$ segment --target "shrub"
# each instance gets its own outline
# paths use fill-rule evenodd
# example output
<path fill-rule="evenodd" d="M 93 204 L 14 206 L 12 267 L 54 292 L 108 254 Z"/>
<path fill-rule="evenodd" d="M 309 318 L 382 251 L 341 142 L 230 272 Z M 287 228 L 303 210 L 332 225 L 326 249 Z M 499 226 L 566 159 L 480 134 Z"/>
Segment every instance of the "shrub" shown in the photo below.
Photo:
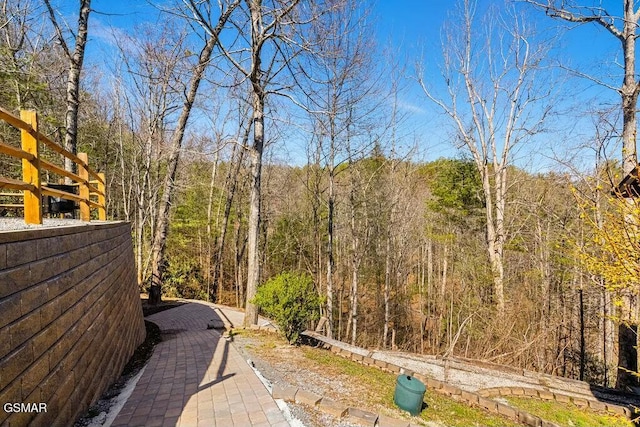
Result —
<path fill-rule="evenodd" d="M 305 331 L 307 323 L 319 319 L 319 311 L 322 301 L 315 289 L 312 278 L 305 274 L 288 272 L 284 272 L 272 278 L 258 288 L 257 293 L 252 302 L 260 307 L 264 314 L 275 321 L 289 343 L 297 343 L 301 332 Z"/>

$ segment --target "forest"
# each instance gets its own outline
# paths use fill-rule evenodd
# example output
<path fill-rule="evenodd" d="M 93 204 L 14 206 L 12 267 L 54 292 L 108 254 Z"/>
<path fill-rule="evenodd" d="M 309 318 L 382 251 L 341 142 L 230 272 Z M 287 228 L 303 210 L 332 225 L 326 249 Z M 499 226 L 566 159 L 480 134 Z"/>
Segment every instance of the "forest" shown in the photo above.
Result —
<path fill-rule="evenodd" d="M 192 298 L 246 308 L 246 324 L 254 323 L 259 311 L 253 300 L 261 284 L 284 273 L 304 273 L 312 278 L 327 336 L 361 346 L 478 359 L 624 388 L 636 384 L 639 254 L 637 229 L 640 213 L 632 192 L 619 192 L 623 177 L 637 178 L 636 113 L 640 84 L 634 65 L 640 12 L 627 0 L 611 13 L 589 2 L 458 0 L 443 24 L 441 47 L 427 54 L 438 59 L 435 71 L 420 57 L 402 58 L 396 49 L 375 38 L 376 17 L 367 3 L 355 0 L 178 0 L 156 4 L 157 20 L 108 31 L 91 24 L 109 11 L 103 1 L 77 0 L 63 12 L 53 0 L 0 1 L 0 107 L 16 114 L 28 108 L 38 111 L 40 131 L 74 152 L 88 152 L 92 167 L 107 175 L 107 219 L 131 222 L 139 287 L 157 301 L 164 297 Z M 566 25 L 579 25 L 617 43 L 614 73 L 604 77 L 589 69 L 570 69 L 556 60 Z M 569 100 L 577 80 L 609 90 L 608 102 L 593 102 L 576 117 Z M 577 123 L 587 136 L 576 149 L 582 157 L 555 157 L 542 147 L 561 147 L 567 140 L 567 123 Z M 404 100 L 411 90 L 434 118 L 420 128 Z M 2 175 L 19 178 L 20 164 L 0 154 Z M 19 144 L 19 135 L 2 124 L 0 137 L 5 144 Z M 451 146 L 450 156 L 428 156 L 431 142 Z M 536 31 L 536 21 L 559 31 Z M 2 208 L 1 216 L 19 216 L 21 212 Z M 84 58 L 106 56 L 103 66 Z"/>

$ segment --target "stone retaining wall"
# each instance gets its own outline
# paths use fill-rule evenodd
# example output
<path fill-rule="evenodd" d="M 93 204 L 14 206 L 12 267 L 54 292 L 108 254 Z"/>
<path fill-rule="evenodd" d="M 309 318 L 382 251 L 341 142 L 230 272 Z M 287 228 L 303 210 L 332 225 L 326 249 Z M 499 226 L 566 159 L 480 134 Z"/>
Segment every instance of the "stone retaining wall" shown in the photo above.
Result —
<path fill-rule="evenodd" d="M 146 335 L 136 279 L 129 223 L 109 222 L 69 227 L 44 228 L 0 233 L 0 425 L 19 426 L 30 424 L 68 426 L 95 401 L 120 375 L 124 366 Z M 16 412 L 6 403 L 46 403 L 46 411 Z"/>

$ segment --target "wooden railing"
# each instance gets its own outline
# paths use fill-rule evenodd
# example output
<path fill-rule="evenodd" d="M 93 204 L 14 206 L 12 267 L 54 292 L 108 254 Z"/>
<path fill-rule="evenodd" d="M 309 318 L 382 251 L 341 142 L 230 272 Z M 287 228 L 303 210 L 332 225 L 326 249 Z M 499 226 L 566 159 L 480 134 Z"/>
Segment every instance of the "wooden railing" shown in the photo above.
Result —
<path fill-rule="evenodd" d="M 105 177 L 103 173 L 96 173 L 88 166 L 88 157 L 86 153 L 73 154 L 52 141 L 38 131 L 38 123 L 36 111 L 26 110 L 21 111 L 19 119 L 4 109 L 0 108 L 0 119 L 15 128 L 21 130 L 21 149 L 6 144 L 0 140 L 0 153 L 22 160 L 22 180 L 2 176 L 3 171 L 0 171 L 0 189 L 11 189 L 23 192 L 10 194 L 23 197 L 23 203 L 4 205 L 6 207 L 24 207 L 24 221 L 29 224 L 42 224 L 43 211 L 41 196 L 51 196 L 79 202 L 80 219 L 84 221 L 91 221 L 91 208 L 97 208 L 98 220 L 106 220 L 105 198 Z M 41 173 L 44 169 L 62 177 L 68 178 L 80 190 L 76 194 L 49 187 L 47 183 L 41 183 Z M 41 144 L 53 151 L 73 161 L 77 165 L 78 175 L 43 159 L 40 155 Z"/>

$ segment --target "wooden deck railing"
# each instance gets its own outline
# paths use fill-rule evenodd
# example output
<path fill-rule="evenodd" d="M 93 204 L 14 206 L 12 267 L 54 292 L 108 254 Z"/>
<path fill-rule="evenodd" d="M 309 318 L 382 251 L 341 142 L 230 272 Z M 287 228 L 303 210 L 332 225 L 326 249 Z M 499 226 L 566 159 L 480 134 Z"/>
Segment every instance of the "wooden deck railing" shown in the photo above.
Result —
<path fill-rule="evenodd" d="M 22 180 L 13 179 L 2 175 L 4 171 L 0 171 L 0 189 L 22 190 L 23 204 L 8 204 L 3 207 L 24 207 L 24 221 L 29 224 L 42 224 L 43 209 L 41 199 L 43 195 L 56 197 L 79 202 L 80 210 L 80 219 L 84 221 L 91 221 L 91 208 L 97 208 L 98 220 L 106 220 L 105 198 L 105 177 L 103 173 L 96 173 L 88 166 L 88 157 L 86 153 L 73 154 L 54 142 L 38 131 L 38 123 L 36 111 L 26 110 L 21 111 L 19 119 L 4 109 L 0 108 L 0 119 L 15 128 L 21 130 L 21 149 L 6 144 L 0 141 L 0 153 L 22 160 Z M 50 187 L 41 181 L 41 173 L 43 169 L 71 180 L 79 189 L 78 194 L 71 193 Z M 41 144 L 55 152 L 73 161 L 78 166 L 78 174 L 67 171 L 62 168 L 40 157 Z M 20 196 L 20 193 L 12 193 L 13 196 Z"/>

